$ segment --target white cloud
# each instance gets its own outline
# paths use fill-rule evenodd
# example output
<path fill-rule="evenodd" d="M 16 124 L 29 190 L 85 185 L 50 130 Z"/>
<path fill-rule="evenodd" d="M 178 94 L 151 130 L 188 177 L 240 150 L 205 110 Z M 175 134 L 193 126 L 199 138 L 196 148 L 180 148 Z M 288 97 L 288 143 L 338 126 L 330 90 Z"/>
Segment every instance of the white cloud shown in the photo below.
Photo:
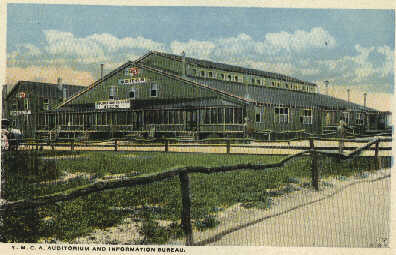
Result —
<path fill-rule="evenodd" d="M 305 69 L 300 69 L 300 73 L 303 75 L 312 75 L 319 74 L 321 71 L 319 69 L 315 68 L 307 68 Z"/>
<path fill-rule="evenodd" d="M 377 48 L 377 52 L 384 55 L 385 57 L 385 61 L 383 64 L 381 69 L 382 71 L 381 75 L 384 77 L 390 74 L 394 71 L 394 50 L 391 50 L 391 48 L 389 46 L 385 45 L 383 47 L 379 47 Z"/>
<path fill-rule="evenodd" d="M 29 43 L 26 44 L 22 45 L 21 44 L 20 48 L 24 48 L 27 52 L 26 51 L 26 55 L 31 56 L 37 56 L 41 54 L 41 52 L 39 48 Z"/>
<path fill-rule="evenodd" d="M 380 80 L 384 78 L 388 78 L 393 72 L 394 52 L 387 45 L 380 47 L 363 47 L 359 45 L 355 45 L 356 54 L 351 56 L 347 56 L 337 59 L 316 61 L 316 64 L 321 67 L 323 73 L 327 73 L 331 74 L 338 79 L 339 82 L 343 81 L 355 84 L 366 82 L 369 80 Z M 379 53 L 379 56 L 372 57 L 375 52 Z"/>
<path fill-rule="evenodd" d="M 315 48 L 333 48 L 336 44 L 335 38 L 329 34 L 329 32 L 320 27 L 316 27 L 308 31 L 298 30 L 293 33 L 282 32 L 276 33 L 268 33 L 263 41 L 256 41 L 249 35 L 245 33 L 230 37 L 214 39 L 213 41 L 200 41 L 192 40 L 185 42 L 173 41 L 170 46 L 172 52 L 179 53 L 184 50 L 189 55 L 200 57 L 207 57 L 213 54 L 218 57 L 223 57 L 229 55 L 236 55 L 240 56 L 245 55 L 260 54 L 270 56 L 274 54 L 279 54 L 279 51 L 283 50 L 297 52 L 308 49 Z"/>
<path fill-rule="evenodd" d="M 93 34 L 85 39 L 96 42 L 100 44 L 110 51 L 116 51 L 124 48 L 127 49 L 136 49 L 153 50 L 157 50 L 159 51 L 164 50 L 164 44 L 156 42 L 150 39 L 147 39 L 143 37 L 139 36 L 135 38 L 130 37 L 120 38 L 120 39 L 110 34 L 105 33 L 103 34 Z"/>
<path fill-rule="evenodd" d="M 336 50 L 337 40 L 322 27 L 315 27 L 310 30 L 298 30 L 291 32 L 267 33 L 261 41 L 244 32 L 233 36 L 208 40 L 173 41 L 168 44 L 161 43 L 141 36 L 120 38 L 108 33 L 94 34 L 83 37 L 78 37 L 71 33 L 55 30 L 43 30 L 46 39 L 43 49 L 30 44 L 19 45 L 16 50 L 8 54 L 8 65 L 16 67 L 20 66 L 41 65 L 70 67 L 77 70 L 91 71 L 93 75 L 97 70 L 100 63 L 105 63 L 107 70 L 112 70 L 128 60 L 135 60 L 149 50 L 156 50 L 180 54 L 184 50 L 187 56 L 221 62 L 290 75 L 303 80 L 307 77 L 319 80 L 331 80 L 339 84 L 359 84 L 375 80 L 389 82 L 389 78 L 393 73 L 394 51 L 387 45 L 379 47 L 365 47 L 355 44 L 353 53 L 336 59 L 328 59 L 314 60 L 311 53 L 316 49 L 321 49 L 328 54 L 332 53 L 326 49 Z"/>
<path fill-rule="evenodd" d="M 50 54 L 55 55 L 62 55 L 84 57 L 104 57 L 104 52 L 101 46 L 96 42 L 92 40 L 85 38 L 75 38 L 73 34 L 68 32 L 63 32 L 55 30 L 45 30 L 44 32 L 47 43 L 45 50 Z"/>
<path fill-rule="evenodd" d="M 139 36 L 135 38 L 131 37 L 119 38 L 107 33 L 99 34 L 95 34 L 85 37 L 75 37 L 72 33 L 53 30 L 45 30 L 44 32 L 47 44 L 46 49 L 47 53 L 54 55 L 65 55 L 79 57 L 82 62 L 87 63 L 91 63 L 105 61 L 109 60 L 113 55 L 121 52 L 127 54 L 135 50 L 164 50 L 164 44 Z"/>
<path fill-rule="evenodd" d="M 311 29 L 309 32 L 301 30 L 298 30 L 293 33 L 288 33 L 283 31 L 278 33 L 270 33 L 266 34 L 264 43 L 260 46 L 265 47 L 261 50 L 265 51 L 268 48 L 275 50 L 279 50 L 284 49 L 288 51 L 299 51 L 312 48 L 332 48 L 336 46 L 336 41 L 334 37 L 329 34 L 329 32 L 320 27 L 316 27 Z"/>
<path fill-rule="evenodd" d="M 184 50 L 188 56 L 192 56 L 202 58 L 207 58 L 205 59 L 211 58 L 212 53 L 216 46 L 215 43 L 207 41 L 203 41 L 189 40 L 188 42 L 184 42 L 174 41 L 170 44 L 170 48 L 172 52 L 176 54 L 181 54 Z"/>

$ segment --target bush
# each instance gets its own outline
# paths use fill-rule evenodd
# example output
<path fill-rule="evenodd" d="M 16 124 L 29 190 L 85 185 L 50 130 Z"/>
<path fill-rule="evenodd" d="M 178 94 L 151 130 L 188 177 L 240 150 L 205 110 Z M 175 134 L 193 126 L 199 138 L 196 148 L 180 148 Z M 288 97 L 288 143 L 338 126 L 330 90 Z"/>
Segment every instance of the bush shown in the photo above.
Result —
<path fill-rule="evenodd" d="M 208 215 L 202 219 L 198 220 L 195 221 L 195 225 L 198 230 L 202 231 L 209 228 L 213 228 L 220 224 L 220 223 L 215 217 L 211 215 Z"/>

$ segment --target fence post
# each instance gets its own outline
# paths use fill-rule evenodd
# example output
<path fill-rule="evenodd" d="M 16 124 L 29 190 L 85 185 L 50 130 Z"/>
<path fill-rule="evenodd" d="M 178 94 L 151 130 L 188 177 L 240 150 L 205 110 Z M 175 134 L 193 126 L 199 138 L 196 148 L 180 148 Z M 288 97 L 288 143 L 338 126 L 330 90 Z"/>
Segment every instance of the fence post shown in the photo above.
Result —
<path fill-rule="evenodd" d="M 310 148 L 312 160 L 311 170 L 312 172 L 312 185 L 315 189 L 317 192 L 319 189 L 319 180 L 318 163 L 317 152 L 315 151 L 314 144 L 314 140 L 312 139 L 310 139 Z"/>
<path fill-rule="evenodd" d="M 226 143 L 226 153 L 229 154 L 230 154 L 231 145 L 230 140 L 227 140 Z"/>
<path fill-rule="evenodd" d="M 74 140 L 71 140 L 71 151 L 75 150 L 74 149 Z"/>
<path fill-rule="evenodd" d="M 340 141 L 339 139 L 339 153 L 342 154 L 343 153 L 344 143 L 344 141 L 342 137 Z"/>
<path fill-rule="evenodd" d="M 165 152 L 168 152 L 169 150 L 169 140 L 166 139 L 164 142 L 165 142 Z"/>
<path fill-rule="evenodd" d="M 380 168 L 379 153 L 379 140 L 377 140 L 377 142 L 375 144 L 375 168 L 376 170 Z"/>
<path fill-rule="evenodd" d="M 190 246 L 193 245 L 193 237 L 191 219 L 190 212 L 191 208 L 190 187 L 190 182 L 188 174 L 185 172 L 181 172 L 180 174 L 179 172 L 179 177 L 181 184 L 182 205 L 181 220 L 182 227 L 184 232 L 186 236 L 186 246 Z"/>
<path fill-rule="evenodd" d="M 114 141 L 114 150 L 117 151 L 118 151 L 118 143 L 116 138 Z"/>

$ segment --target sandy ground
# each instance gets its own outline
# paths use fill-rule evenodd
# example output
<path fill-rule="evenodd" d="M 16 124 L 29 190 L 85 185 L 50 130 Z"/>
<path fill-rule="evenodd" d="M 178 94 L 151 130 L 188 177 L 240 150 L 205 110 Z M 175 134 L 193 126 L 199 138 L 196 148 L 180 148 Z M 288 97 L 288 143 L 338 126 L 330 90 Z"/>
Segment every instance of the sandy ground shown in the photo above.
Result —
<path fill-rule="evenodd" d="M 295 247 L 385 247 L 389 246 L 390 218 L 390 169 L 385 169 L 373 172 L 366 172 L 361 175 L 345 178 L 337 177 L 321 178 L 320 191 L 315 191 L 311 188 L 303 188 L 283 196 L 273 198 L 273 204 L 270 209 L 243 208 L 238 204 L 226 209 L 215 216 L 221 222 L 216 228 L 203 231 L 194 230 L 193 236 L 195 245 L 207 245 L 224 246 L 233 245 L 252 246 L 256 245 L 282 247 L 280 246 Z M 96 244 L 100 243 L 127 244 L 133 244 L 143 237 L 138 234 L 138 225 L 132 218 L 127 218 L 122 224 L 103 230 L 97 230 L 85 237 L 76 238 L 72 243 L 87 243 Z M 170 240 L 169 245 L 184 245 L 186 239 Z"/>
<path fill-rule="evenodd" d="M 383 170 L 357 177 L 350 177 L 344 180 L 333 179 L 321 179 L 321 190 L 317 192 L 310 189 L 304 189 L 290 193 L 286 196 L 274 198 L 274 206 L 270 209 L 246 209 L 238 205 L 229 208 L 216 217 L 221 223 L 217 228 L 201 232 L 193 231 L 194 242 L 198 245 L 214 245 L 218 246 L 231 245 L 241 245 L 245 246 L 256 245 L 266 246 L 323 247 L 387 247 L 389 242 L 390 204 L 390 170 Z M 185 240 L 175 240 L 170 244 L 183 244 Z"/>

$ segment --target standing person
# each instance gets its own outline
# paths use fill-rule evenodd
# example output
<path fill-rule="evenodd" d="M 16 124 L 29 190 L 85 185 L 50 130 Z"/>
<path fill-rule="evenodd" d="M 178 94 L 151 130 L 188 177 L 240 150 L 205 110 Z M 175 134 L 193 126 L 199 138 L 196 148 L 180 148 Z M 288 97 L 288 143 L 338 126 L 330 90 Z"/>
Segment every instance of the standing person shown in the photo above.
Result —
<path fill-rule="evenodd" d="M 7 150 L 9 149 L 8 138 L 8 133 L 9 133 L 6 129 L 2 129 L 1 132 L 1 149 L 3 150 Z"/>
<path fill-rule="evenodd" d="M 339 143 L 339 153 L 343 153 L 344 142 L 345 128 L 346 124 L 344 120 L 342 118 L 339 122 L 339 125 L 337 127 L 337 131 L 338 135 L 340 138 L 341 139 Z"/>

